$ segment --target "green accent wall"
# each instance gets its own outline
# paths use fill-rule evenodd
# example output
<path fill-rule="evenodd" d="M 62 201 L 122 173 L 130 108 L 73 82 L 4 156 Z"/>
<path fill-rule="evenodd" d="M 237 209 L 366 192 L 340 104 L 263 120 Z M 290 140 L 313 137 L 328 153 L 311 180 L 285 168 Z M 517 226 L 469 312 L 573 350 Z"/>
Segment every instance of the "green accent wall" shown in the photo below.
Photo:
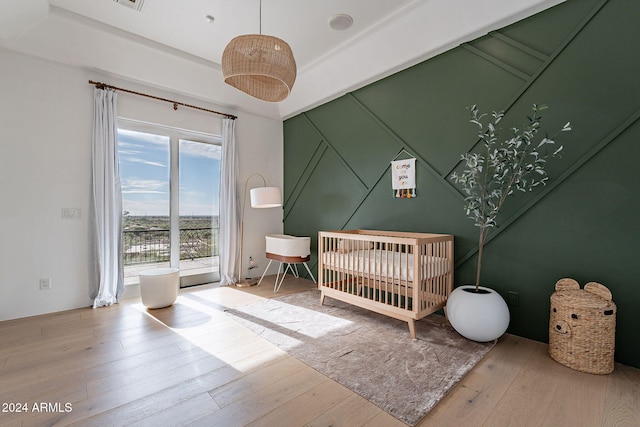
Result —
<path fill-rule="evenodd" d="M 456 285 L 474 282 L 478 230 L 464 214 L 462 194 L 448 178 L 459 166 L 460 154 L 476 148 L 475 126 L 469 123 L 468 107 L 476 103 L 481 111 L 506 110 L 503 129 L 522 124 L 533 103 L 549 105 L 543 113 L 543 128 L 553 134 L 569 120 L 574 130 L 555 137 L 565 147 L 563 158 L 550 160 L 548 185 L 528 194 L 519 194 L 509 200 L 485 248 L 482 283 L 499 291 L 506 298 L 509 292 L 519 293 L 519 305 L 512 306 L 509 333 L 548 342 L 549 300 L 558 279 L 571 276 L 583 284 L 598 281 L 611 289 L 617 308 L 616 361 L 640 368 L 640 291 L 635 264 L 640 253 L 640 134 L 640 2 L 632 0 L 570 0 L 546 11 L 461 46 L 290 119 L 284 122 L 284 231 L 289 234 L 311 236 L 316 246 L 318 230 L 359 228 L 448 233 L 455 235 Z M 417 158 L 417 199 L 396 199 L 391 196 L 390 162 L 405 149 Z"/>

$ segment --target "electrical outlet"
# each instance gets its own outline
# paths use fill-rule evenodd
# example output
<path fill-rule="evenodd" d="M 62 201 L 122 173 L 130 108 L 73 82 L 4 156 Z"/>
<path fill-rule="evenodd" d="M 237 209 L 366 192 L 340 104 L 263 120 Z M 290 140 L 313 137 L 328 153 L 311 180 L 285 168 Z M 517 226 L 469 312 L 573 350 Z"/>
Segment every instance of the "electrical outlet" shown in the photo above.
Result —
<path fill-rule="evenodd" d="M 508 291 L 508 304 L 512 306 L 518 306 L 519 304 L 519 293 L 514 291 Z"/>
<path fill-rule="evenodd" d="M 41 291 L 42 290 L 47 290 L 51 289 L 51 278 L 41 278 L 39 281 Z"/>

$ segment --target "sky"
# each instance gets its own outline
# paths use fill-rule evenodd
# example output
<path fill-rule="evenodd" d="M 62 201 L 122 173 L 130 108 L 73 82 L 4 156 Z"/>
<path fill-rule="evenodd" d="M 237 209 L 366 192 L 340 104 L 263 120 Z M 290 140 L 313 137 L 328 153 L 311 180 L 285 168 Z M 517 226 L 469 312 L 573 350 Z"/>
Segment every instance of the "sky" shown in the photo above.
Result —
<path fill-rule="evenodd" d="M 123 202 L 123 211 L 128 211 L 131 216 L 169 216 L 169 211 L 170 137 L 120 129 L 118 129 L 118 143 L 120 174 Z M 219 145 L 201 143 L 184 140 L 179 141 L 179 183 L 180 215 L 218 215 L 220 157 L 221 149 Z"/>

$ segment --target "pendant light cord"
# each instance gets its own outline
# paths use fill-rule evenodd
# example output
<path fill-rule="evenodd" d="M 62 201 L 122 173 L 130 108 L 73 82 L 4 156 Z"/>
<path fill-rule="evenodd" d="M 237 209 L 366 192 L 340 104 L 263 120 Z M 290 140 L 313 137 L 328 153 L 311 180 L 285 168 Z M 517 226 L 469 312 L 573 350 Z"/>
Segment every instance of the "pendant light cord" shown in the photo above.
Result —
<path fill-rule="evenodd" d="M 262 0 L 259 0 L 259 34 L 262 35 Z"/>

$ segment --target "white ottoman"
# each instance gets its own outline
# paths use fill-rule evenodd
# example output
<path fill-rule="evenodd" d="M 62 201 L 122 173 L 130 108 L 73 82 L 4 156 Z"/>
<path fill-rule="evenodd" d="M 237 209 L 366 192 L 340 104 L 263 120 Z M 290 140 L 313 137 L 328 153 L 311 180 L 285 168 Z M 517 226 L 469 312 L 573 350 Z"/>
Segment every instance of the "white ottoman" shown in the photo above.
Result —
<path fill-rule="evenodd" d="M 179 269 L 175 268 L 159 268 L 144 271 L 139 274 L 139 280 L 141 296 L 143 305 L 150 309 L 162 308 L 170 306 L 176 301 L 179 288 Z"/>

